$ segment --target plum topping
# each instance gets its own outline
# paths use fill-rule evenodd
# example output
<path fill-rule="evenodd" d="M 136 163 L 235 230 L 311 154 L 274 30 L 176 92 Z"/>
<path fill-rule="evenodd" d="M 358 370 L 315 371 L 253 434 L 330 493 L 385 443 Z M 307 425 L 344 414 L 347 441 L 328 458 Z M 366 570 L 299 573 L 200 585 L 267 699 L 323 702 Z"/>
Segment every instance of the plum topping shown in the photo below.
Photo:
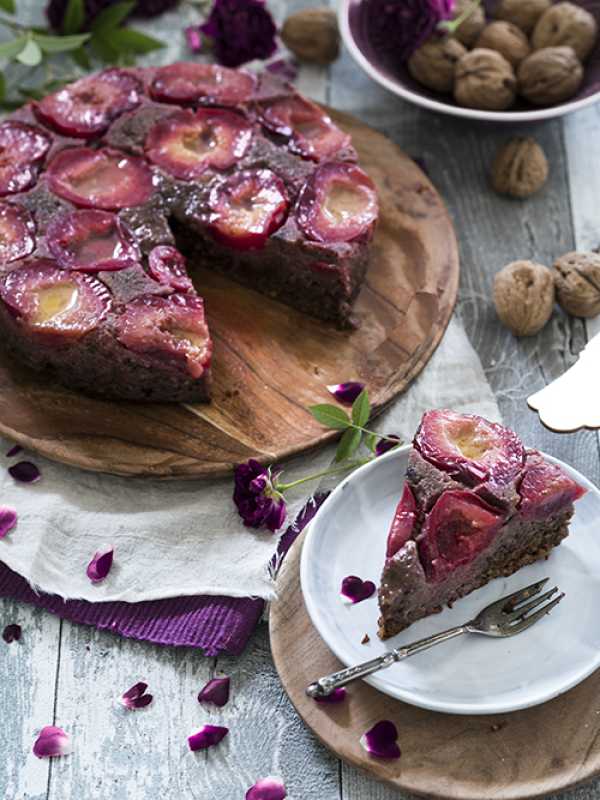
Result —
<path fill-rule="evenodd" d="M 198 296 L 187 294 L 174 294 L 167 297 L 148 296 L 131 301 L 116 321 L 117 337 L 122 344 L 130 350 L 169 359 L 182 359 L 193 378 L 200 378 L 210 363 L 212 345 L 205 320 L 203 302 Z"/>
<path fill-rule="evenodd" d="M 0 124 L 0 196 L 20 192 L 33 186 L 37 178 L 41 163 L 49 149 L 51 144 L 51 139 L 49 135 L 37 127 L 17 121 L 10 121 Z"/>
<path fill-rule="evenodd" d="M 212 64 L 204 64 L 188 62 L 181 62 L 159 68 L 151 85 L 150 92 L 153 98 L 163 102 L 177 104 L 201 104 L 234 106 L 250 99 L 255 89 L 256 78 L 249 73 Z"/>
<path fill-rule="evenodd" d="M 9 273 L 0 284 L 0 296 L 15 317 L 32 331 L 64 338 L 77 339 L 95 328 L 106 315 L 111 305 L 111 295 L 103 283 L 91 276 L 76 272 L 67 273 L 48 259 L 36 259 L 23 267 Z"/>
<path fill-rule="evenodd" d="M 0 202 L 0 264 L 11 262 L 25 257 L 31 254 L 35 247 L 35 225 L 33 219 L 26 208 L 6 202 Z"/>
<path fill-rule="evenodd" d="M 148 159 L 176 177 L 185 180 L 197 178 L 209 168 L 224 170 L 232 166 L 246 153 L 252 137 L 252 128 L 245 118 L 236 112 L 219 109 L 202 108 L 195 112 L 183 110 L 159 121 L 149 132 L 144 146 Z"/>
<path fill-rule="evenodd" d="M 270 169 L 240 171 L 212 188 L 209 199 L 210 214 L 209 221 L 209 228 L 215 239 L 233 248 L 240 250 L 260 249 L 264 246 L 269 236 L 283 224 L 288 210 L 288 199 L 283 182 Z"/>
<path fill-rule="evenodd" d="M 340 130 L 318 106 L 296 95 L 261 105 L 260 114 L 263 125 L 268 129 L 289 139 L 288 144 L 289 149 L 303 157 L 317 162 L 329 158 L 342 149 L 351 145 L 351 137 Z"/>
<path fill-rule="evenodd" d="M 296 219 L 299 226 L 308 238 L 325 243 L 352 241 L 358 239 L 367 240 L 371 237 L 378 214 L 377 193 L 371 180 L 358 166 L 346 163 L 328 163 L 319 167 L 302 187 L 298 199 L 296 210 Z"/>
<path fill-rule="evenodd" d="M 585 494 L 586 490 L 574 481 L 560 467 L 545 461 L 538 453 L 528 453 L 524 473 L 519 489 L 521 499 L 520 510 L 523 516 L 528 519 L 543 519 L 564 510 L 571 504 Z"/>
<path fill-rule="evenodd" d="M 425 413 L 415 438 L 414 445 L 426 460 L 457 478 L 473 486 L 487 481 L 499 487 L 505 486 L 518 476 L 523 466 L 525 453 L 522 443 L 514 433 L 504 426 L 490 422 L 477 415 L 461 414 L 447 410 L 437 410 Z"/>
<path fill-rule="evenodd" d="M 408 484 L 405 484 L 401 499 L 397 506 L 388 537 L 387 546 L 386 557 L 391 557 L 395 555 L 411 537 L 415 523 L 417 510 L 416 501 L 413 493 Z"/>
<path fill-rule="evenodd" d="M 143 160 L 111 149 L 94 150 L 86 147 L 78 147 L 61 151 L 50 163 L 47 174 L 49 186 L 52 192 L 80 207 L 116 210 L 130 206 L 141 205 L 150 199 L 153 192 L 153 178 L 151 170 Z"/>
<path fill-rule="evenodd" d="M 108 69 L 98 74 L 83 78 L 60 89 L 42 99 L 34 108 L 38 118 L 59 132 L 68 136 L 79 138 L 90 138 L 103 133 L 120 114 L 133 109 L 139 105 L 143 88 L 138 79 L 128 72 L 118 69 Z"/>
<path fill-rule="evenodd" d="M 126 226 L 114 213 L 97 210 L 79 210 L 55 218 L 48 227 L 46 236 L 49 250 L 60 266 L 66 269 L 74 269 L 90 272 L 122 269 L 135 263 L 141 258 L 141 253 L 133 235 Z"/>
<path fill-rule="evenodd" d="M 185 257 L 173 246 L 162 245 L 153 248 L 148 257 L 148 273 L 159 283 L 175 290 L 185 292 L 193 288 L 193 284 L 187 273 Z"/>
<path fill-rule="evenodd" d="M 504 517 L 471 492 L 449 490 L 441 494 L 426 519 L 417 540 L 420 558 L 428 580 L 436 582 L 442 580 L 456 568 L 469 563 L 483 550 L 487 547 L 503 523 Z"/>

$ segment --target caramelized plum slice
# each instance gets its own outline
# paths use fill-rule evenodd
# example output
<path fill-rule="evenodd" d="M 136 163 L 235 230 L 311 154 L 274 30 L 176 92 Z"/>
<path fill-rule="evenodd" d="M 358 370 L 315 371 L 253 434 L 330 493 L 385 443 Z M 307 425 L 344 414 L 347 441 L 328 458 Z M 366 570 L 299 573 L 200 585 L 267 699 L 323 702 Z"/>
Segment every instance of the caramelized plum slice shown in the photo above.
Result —
<path fill-rule="evenodd" d="M 195 112 L 188 110 L 182 110 L 160 121 L 149 131 L 145 145 L 146 154 L 149 160 L 176 177 L 185 180 L 191 180 L 200 176 L 209 168 L 224 170 L 232 166 L 246 153 L 252 137 L 252 127 L 241 114 L 227 110 L 202 108 Z"/>
<path fill-rule="evenodd" d="M 139 105 L 144 88 L 135 76 L 123 70 L 112 68 L 74 82 L 43 98 L 34 108 L 38 118 L 59 132 L 68 136 L 79 138 L 90 138 L 103 133 L 120 114 L 133 109 Z"/>
<path fill-rule="evenodd" d="M 209 228 L 216 240 L 238 250 L 262 249 L 270 235 L 282 225 L 286 217 L 288 208 L 288 200 L 283 182 L 269 169 L 242 171 L 233 175 L 213 188 L 209 196 L 210 216 Z"/>
<path fill-rule="evenodd" d="M 77 272 L 67 273 L 48 259 L 36 259 L 25 266 L 9 273 L 0 285 L 0 296 L 13 314 L 29 330 L 62 338 L 77 339 L 94 329 L 106 315 L 111 305 L 111 296 L 106 287 L 94 277 Z"/>
<path fill-rule="evenodd" d="M 37 127 L 17 121 L 8 121 L 0 124 L 0 196 L 23 191 L 34 185 L 42 162 L 51 145 L 51 139 L 49 135 Z"/>
<path fill-rule="evenodd" d="M 80 210 L 55 218 L 48 227 L 46 236 L 49 250 L 60 266 L 66 269 L 74 269 L 90 272 L 96 272 L 104 270 L 119 270 L 131 265 L 140 259 L 141 253 L 133 235 L 115 214 L 109 212 L 96 210 Z"/>
<path fill-rule="evenodd" d="M 185 292 L 191 290 L 193 286 L 192 282 L 187 273 L 185 258 L 177 249 L 171 246 L 162 245 L 153 248 L 148 257 L 148 270 L 150 275 L 159 283 L 175 290 Z"/>
<path fill-rule="evenodd" d="M 23 258 L 31 254 L 35 247 L 35 225 L 30 213 L 23 207 L 6 202 L 0 202 L 0 265 Z"/>
<path fill-rule="evenodd" d="M 520 509 L 523 516 L 528 519 L 544 519 L 563 510 L 586 493 L 586 490 L 569 477 L 560 467 L 546 461 L 537 453 L 528 453 L 522 480 L 519 487 L 519 493 L 521 498 Z"/>
<path fill-rule="evenodd" d="M 402 496 L 397 506 L 388 537 L 387 546 L 386 557 L 393 557 L 404 545 L 411 538 L 416 518 L 417 507 L 414 495 L 408 484 L 405 484 Z"/>
<path fill-rule="evenodd" d="M 351 146 L 351 137 L 340 130 L 318 106 L 295 94 L 263 105 L 260 111 L 261 120 L 266 128 L 289 139 L 288 148 L 305 158 L 319 162 L 333 156 L 342 149 Z"/>
<path fill-rule="evenodd" d="M 449 573 L 458 567 L 469 563 L 483 550 L 487 547 L 503 523 L 504 517 L 471 492 L 449 490 L 441 494 L 426 519 L 421 532 L 417 538 L 420 558 L 429 581 L 443 580 Z"/>
<path fill-rule="evenodd" d="M 415 437 L 414 444 L 424 458 L 443 470 L 471 485 L 476 485 L 487 481 L 500 487 L 507 484 L 518 476 L 524 464 L 524 448 L 515 433 L 501 425 L 492 423 L 477 415 L 461 414 L 446 409 L 426 412 Z"/>
<path fill-rule="evenodd" d="M 78 147 L 61 151 L 51 162 L 47 171 L 49 187 L 54 193 L 80 207 L 116 210 L 127 207 L 141 205 L 150 199 L 153 192 L 153 178 L 150 168 L 143 160 L 111 149 L 94 150 L 86 147 Z"/>
<path fill-rule="evenodd" d="M 296 211 L 296 219 L 300 228 L 308 238 L 324 243 L 347 242 L 359 239 L 367 240 L 371 237 L 378 214 L 377 193 L 371 180 L 358 166 L 346 163 L 328 163 L 319 167 L 304 185 L 299 194 Z"/>
<path fill-rule="evenodd" d="M 193 378 L 200 378 L 210 363 L 212 345 L 205 320 L 203 302 L 198 296 L 187 294 L 174 294 L 167 297 L 148 296 L 131 301 L 117 319 L 117 337 L 122 344 L 130 350 L 169 359 L 182 359 Z"/>
<path fill-rule="evenodd" d="M 153 98 L 163 102 L 177 104 L 202 104 L 234 106 L 249 100 L 255 90 L 256 78 L 249 73 L 212 64 L 203 64 L 188 62 L 180 62 L 158 68 L 150 88 L 150 92 Z"/>

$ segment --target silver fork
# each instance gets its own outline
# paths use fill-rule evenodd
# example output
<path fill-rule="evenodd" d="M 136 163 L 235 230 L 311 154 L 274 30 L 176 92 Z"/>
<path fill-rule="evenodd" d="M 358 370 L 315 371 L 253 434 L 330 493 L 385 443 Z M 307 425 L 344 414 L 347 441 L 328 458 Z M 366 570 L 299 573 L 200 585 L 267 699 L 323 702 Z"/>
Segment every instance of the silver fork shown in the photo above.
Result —
<path fill-rule="evenodd" d="M 306 695 L 315 698 L 328 696 L 336 689 L 363 678 L 417 653 L 466 633 L 472 633 L 495 637 L 509 637 L 520 633 L 533 625 L 552 610 L 564 598 L 564 593 L 560 593 L 554 600 L 549 599 L 559 590 L 556 586 L 542 594 L 538 594 L 549 579 L 542 580 L 502 598 L 486 607 L 472 620 L 464 624 L 390 651 L 372 660 L 342 670 L 321 678 L 307 687 Z"/>

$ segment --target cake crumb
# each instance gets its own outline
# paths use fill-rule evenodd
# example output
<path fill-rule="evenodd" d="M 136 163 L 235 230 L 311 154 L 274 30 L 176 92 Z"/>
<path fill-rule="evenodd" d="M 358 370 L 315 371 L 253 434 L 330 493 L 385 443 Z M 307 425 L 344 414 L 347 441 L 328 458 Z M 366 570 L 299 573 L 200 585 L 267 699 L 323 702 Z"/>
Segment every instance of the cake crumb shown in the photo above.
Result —
<path fill-rule="evenodd" d="M 499 723 L 495 723 L 490 726 L 490 730 L 493 732 L 497 732 L 503 729 L 508 724 L 505 722 L 501 722 Z"/>
<path fill-rule="evenodd" d="M 370 642 L 370 638 L 368 634 L 365 634 L 362 639 L 361 642 L 361 644 L 366 644 Z"/>

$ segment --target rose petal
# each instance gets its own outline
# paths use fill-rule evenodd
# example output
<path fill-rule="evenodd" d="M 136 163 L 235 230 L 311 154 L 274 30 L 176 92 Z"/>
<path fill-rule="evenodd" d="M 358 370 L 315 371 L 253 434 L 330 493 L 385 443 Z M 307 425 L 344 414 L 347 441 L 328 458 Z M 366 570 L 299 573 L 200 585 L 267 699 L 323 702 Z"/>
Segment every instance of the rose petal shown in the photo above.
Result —
<path fill-rule="evenodd" d="M 144 693 L 148 687 L 145 682 L 138 682 L 123 694 L 121 698 L 121 702 L 124 707 L 130 710 L 138 709 L 145 707 L 151 703 L 153 699 L 153 695 Z"/>
<path fill-rule="evenodd" d="M 341 587 L 341 594 L 344 599 L 348 600 L 353 604 L 366 600 L 374 594 L 376 590 L 375 584 L 371 581 L 364 581 L 360 578 L 356 576 L 348 576 L 343 579 Z"/>
<path fill-rule="evenodd" d="M 22 461 L 9 467 L 8 470 L 9 474 L 17 481 L 25 483 L 32 483 L 38 481 L 41 476 L 39 469 L 35 464 L 27 461 Z"/>
<path fill-rule="evenodd" d="M 225 677 L 212 679 L 203 687 L 198 696 L 198 702 L 203 703 L 211 703 L 219 707 L 225 706 L 229 700 L 230 692 L 230 678 L 226 676 Z"/>
<path fill-rule="evenodd" d="M 328 391 L 341 403 L 350 407 L 366 386 L 362 383 L 358 382 L 347 382 L 339 384 L 327 386 Z"/>
<path fill-rule="evenodd" d="M 245 794 L 245 800 L 284 800 L 287 796 L 286 790 L 282 781 L 277 777 L 269 776 L 256 782 Z"/>
<path fill-rule="evenodd" d="M 6 453 L 6 457 L 13 457 L 22 451 L 23 448 L 20 445 L 16 444 Z"/>
<path fill-rule="evenodd" d="M 19 641 L 21 637 L 22 633 L 22 629 L 20 625 L 16 624 L 10 624 L 5 627 L 3 632 L 2 637 L 5 642 L 9 644 L 15 641 Z"/>
<path fill-rule="evenodd" d="M 184 32 L 188 48 L 194 53 L 198 53 L 203 49 L 204 38 L 198 26 L 193 26 L 193 25 L 185 28 Z"/>
<path fill-rule="evenodd" d="M 371 755 L 378 758 L 387 759 L 396 759 L 400 757 L 401 753 L 400 749 L 397 743 L 398 734 L 397 729 L 394 723 L 390 721 L 385 720 L 377 723 L 361 737 L 360 742 L 361 746 Z"/>
<path fill-rule="evenodd" d="M 328 695 L 321 697 L 316 697 L 314 698 L 316 702 L 324 704 L 337 704 L 342 702 L 346 699 L 347 693 L 346 689 L 344 687 L 340 687 L 335 689 Z"/>
<path fill-rule="evenodd" d="M 61 728 L 54 726 L 46 726 L 41 731 L 33 746 L 33 753 L 39 758 L 65 756 L 70 750 L 69 736 Z"/>
<path fill-rule="evenodd" d="M 17 514 L 15 510 L 9 507 L 0 506 L 0 539 L 4 538 L 8 532 L 14 528 L 17 522 Z"/>
<path fill-rule="evenodd" d="M 293 60 L 281 58 L 271 62 L 266 66 L 266 70 L 272 74 L 276 75 L 284 80 L 291 82 L 295 81 L 298 75 L 298 66 Z"/>
<path fill-rule="evenodd" d="M 225 727 L 210 725 L 204 725 L 198 732 L 188 737 L 188 743 L 190 750 L 194 752 L 212 747 L 216 745 L 229 733 L 229 729 Z"/>
<path fill-rule="evenodd" d="M 88 578 L 94 583 L 100 582 L 106 578 L 110 571 L 113 563 L 114 551 L 112 547 L 104 551 L 97 551 L 88 565 L 86 571 Z"/>
<path fill-rule="evenodd" d="M 377 443 L 375 448 L 375 452 L 376 456 L 380 456 L 392 449 L 398 446 L 402 441 L 400 437 L 394 434 L 390 434 L 383 438 L 379 439 Z"/>

